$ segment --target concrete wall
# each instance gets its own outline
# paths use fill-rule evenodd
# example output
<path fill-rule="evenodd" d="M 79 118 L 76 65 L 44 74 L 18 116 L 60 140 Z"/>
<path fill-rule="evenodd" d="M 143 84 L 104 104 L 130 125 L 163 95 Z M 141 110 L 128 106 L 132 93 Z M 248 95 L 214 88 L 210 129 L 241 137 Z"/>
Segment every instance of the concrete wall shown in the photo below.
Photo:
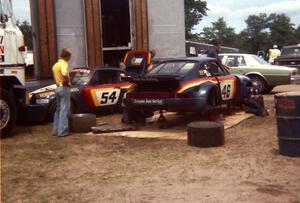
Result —
<path fill-rule="evenodd" d="M 148 0 L 148 21 L 149 43 L 149 49 L 156 49 L 156 58 L 185 57 L 185 27 L 184 4 L 184 0 Z"/>
<path fill-rule="evenodd" d="M 87 66 L 86 40 L 85 25 L 85 19 L 84 0 L 55 0 L 54 4 L 55 12 L 56 29 L 57 45 L 57 52 L 59 56 L 60 50 L 65 47 L 69 47 L 72 51 L 72 56 L 71 60 L 69 64 L 70 69 L 76 67 Z"/>

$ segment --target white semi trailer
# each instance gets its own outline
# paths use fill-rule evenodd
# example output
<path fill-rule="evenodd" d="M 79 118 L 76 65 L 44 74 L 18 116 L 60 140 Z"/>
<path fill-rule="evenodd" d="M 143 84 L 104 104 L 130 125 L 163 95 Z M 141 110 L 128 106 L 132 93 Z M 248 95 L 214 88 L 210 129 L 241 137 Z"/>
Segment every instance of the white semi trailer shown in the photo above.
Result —
<path fill-rule="evenodd" d="M 11 0 L 0 0 L 0 70 L 1 92 L 0 105 L 1 133 L 1 137 L 7 136 L 10 133 L 14 126 L 18 116 L 18 114 L 26 104 L 27 98 L 26 94 L 25 81 L 25 61 L 27 49 L 24 45 L 24 38 L 22 33 L 16 24 L 13 16 Z"/>

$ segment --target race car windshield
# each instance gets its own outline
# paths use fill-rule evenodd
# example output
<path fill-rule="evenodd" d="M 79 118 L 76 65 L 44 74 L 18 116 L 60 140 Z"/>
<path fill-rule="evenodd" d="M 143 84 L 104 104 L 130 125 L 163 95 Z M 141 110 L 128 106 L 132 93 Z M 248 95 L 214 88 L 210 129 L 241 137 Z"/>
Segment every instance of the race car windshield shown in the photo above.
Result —
<path fill-rule="evenodd" d="M 176 61 L 174 62 L 170 62 L 162 63 L 158 65 L 152 70 L 151 69 L 150 74 L 161 75 L 175 74 L 178 75 L 184 75 L 188 72 L 193 69 L 196 64 L 197 63 L 192 62 L 180 61 Z"/>
<path fill-rule="evenodd" d="M 86 85 L 88 83 L 89 79 L 89 75 L 90 71 L 89 70 L 81 69 L 83 70 L 78 70 L 72 71 L 70 72 L 70 76 L 71 84 L 74 85 Z"/>

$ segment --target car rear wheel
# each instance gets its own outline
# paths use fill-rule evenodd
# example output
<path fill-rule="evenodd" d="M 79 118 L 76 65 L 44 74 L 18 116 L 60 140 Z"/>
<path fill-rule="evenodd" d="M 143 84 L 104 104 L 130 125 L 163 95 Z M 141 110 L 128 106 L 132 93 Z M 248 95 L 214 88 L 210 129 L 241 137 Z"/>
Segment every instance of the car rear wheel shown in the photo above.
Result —
<path fill-rule="evenodd" d="M 249 76 L 252 82 L 253 86 L 253 87 L 257 89 L 259 94 L 267 93 L 267 85 L 264 79 L 259 76 Z"/>
<path fill-rule="evenodd" d="M 48 121 L 52 122 L 54 120 L 54 116 L 56 111 L 56 105 L 57 107 L 56 100 L 54 100 L 51 104 L 49 108 L 47 119 Z M 70 109 L 69 113 L 72 114 L 76 113 L 76 107 L 73 101 L 71 101 L 70 108 Z"/>

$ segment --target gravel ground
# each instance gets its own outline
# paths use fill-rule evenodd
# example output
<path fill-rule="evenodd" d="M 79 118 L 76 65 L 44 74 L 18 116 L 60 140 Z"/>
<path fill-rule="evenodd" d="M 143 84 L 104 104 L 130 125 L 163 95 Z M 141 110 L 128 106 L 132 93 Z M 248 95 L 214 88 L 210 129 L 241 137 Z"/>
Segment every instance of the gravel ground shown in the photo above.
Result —
<path fill-rule="evenodd" d="M 51 124 L 16 127 L 14 136 L 1 141 L 1 202 L 214 202 L 241 202 L 300 203 L 300 158 L 294 158 L 283 156 L 278 154 L 276 125 L 273 96 L 278 92 L 300 90 L 300 84 L 276 87 L 271 94 L 265 96 L 265 100 L 270 116 L 266 117 L 253 117 L 230 129 L 225 132 L 226 142 L 224 146 L 215 148 L 197 148 L 188 146 L 185 140 L 151 139 L 141 139 L 125 137 L 103 136 L 88 134 L 77 134 L 64 138 L 58 138 L 51 136 Z M 154 126 L 145 128 L 154 133 L 184 133 L 185 125 L 162 130 Z M 101 117 L 101 121 L 106 122 L 117 121 L 121 118 L 119 114 Z"/>

